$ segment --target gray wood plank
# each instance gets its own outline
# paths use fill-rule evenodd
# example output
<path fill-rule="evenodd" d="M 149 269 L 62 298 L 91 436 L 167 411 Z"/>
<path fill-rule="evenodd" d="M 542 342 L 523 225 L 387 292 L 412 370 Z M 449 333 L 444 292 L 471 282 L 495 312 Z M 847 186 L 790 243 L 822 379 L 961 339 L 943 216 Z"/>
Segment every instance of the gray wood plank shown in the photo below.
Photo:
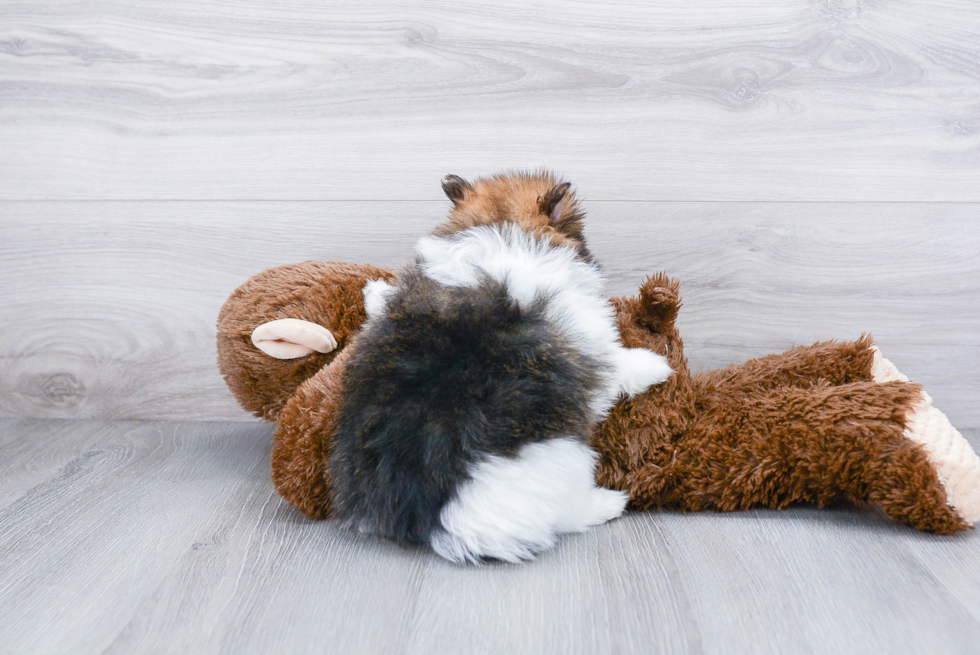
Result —
<path fill-rule="evenodd" d="M 934 579 L 902 542 L 910 532 L 869 511 L 797 509 L 787 513 L 763 511 L 721 515 L 695 514 L 666 517 L 672 527 L 668 536 L 682 573 L 680 582 L 692 598 L 693 613 L 701 631 L 705 652 L 766 653 L 799 652 L 828 653 L 858 652 L 865 653 L 913 652 L 972 653 L 980 635 L 980 625 L 970 610 Z M 975 534 L 968 536 L 973 562 L 979 556 Z"/>
<path fill-rule="evenodd" d="M 40 458 L 55 459 L 74 454 L 67 464 L 37 479 L 14 479 L 19 500 L 0 509 L 0 637 L 8 653 L 224 652 L 409 653 L 971 653 L 980 637 L 976 584 L 980 537 L 976 532 L 943 538 L 919 534 L 866 509 L 848 507 L 730 514 L 633 514 L 585 534 L 563 537 L 557 548 L 525 566 L 454 567 L 422 549 L 407 549 L 344 532 L 331 522 L 308 522 L 276 497 L 268 477 L 268 427 L 230 422 L 36 421 L 3 418 L 0 434 L 36 441 Z M 7 453 L 16 439 L 0 439 L 0 480 L 10 483 Z M 75 445 L 52 438 L 70 429 L 77 433 Z"/>
<path fill-rule="evenodd" d="M 0 507 L 6 507 L 12 504 L 36 485 L 46 481 L 60 471 L 85 465 L 88 460 L 103 454 L 92 446 L 92 440 L 98 433 L 97 426 L 69 421 L 25 421 L 17 424 L 15 429 L 0 429 Z"/>
<path fill-rule="evenodd" d="M 494 565 L 462 570 L 438 559 L 429 569 L 421 587 L 407 652 L 412 653 L 579 653 L 700 653 L 700 633 L 684 597 L 678 595 L 677 573 L 670 550 L 660 548 L 656 524 L 641 516 L 628 516 L 585 534 L 565 537 L 556 549 L 539 557 L 531 566 Z"/>
<path fill-rule="evenodd" d="M 276 495 L 267 479 L 253 479 L 244 503 L 215 514 L 199 531 L 192 546 L 176 553 L 167 577 L 145 595 L 105 653 L 164 652 L 272 653 L 277 652 L 396 653 L 404 640 L 406 618 L 415 608 L 418 582 L 428 560 L 419 553 L 376 542 L 361 543 L 329 523 L 308 521 Z"/>
<path fill-rule="evenodd" d="M 949 595 L 957 600 L 969 613 L 974 621 L 980 622 L 980 555 L 974 547 L 971 534 L 949 539 L 942 539 L 935 536 L 916 533 L 903 533 L 903 538 L 909 551 L 914 555 L 919 564 Z M 966 434 L 975 450 L 980 451 L 980 433 L 974 429 Z"/>
<path fill-rule="evenodd" d="M 472 175 L 514 166 L 550 165 L 578 180 L 594 200 L 980 200 L 976 149 L 980 135 L 980 7 L 972 0 L 867 3 L 850 0 L 669 1 L 650 3 L 500 2 L 453 4 L 399 0 L 315 3 L 296 0 L 237 2 L 9 2 L 0 5 L 0 199 L 438 199 L 438 179 L 447 172 Z"/>
<path fill-rule="evenodd" d="M 209 419 L 245 419 L 220 378 L 215 367 L 214 325 L 221 303 L 236 286 L 266 267 L 310 259 L 334 259 L 396 266 L 411 256 L 413 241 L 443 218 L 447 203 L 391 202 L 25 202 L 0 205 L 0 416 Z M 679 320 L 693 367 L 704 370 L 821 339 L 853 339 L 866 330 L 874 333 L 885 353 L 908 375 L 927 386 L 937 403 L 959 427 L 980 426 L 980 331 L 980 204 L 944 203 L 591 203 L 587 230 L 591 245 L 607 274 L 609 294 L 632 293 L 647 274 L 663 269 L 682 281 L 685 306 Z"/>
<path fill-rule="evenodd" d="M 0 513 L 0 553 L 4 553 L 0 581 L 0 629 L 7 652 L 102 652 L 131 617 L 140 599 L 166 576 L 181 551 L 192 548 L 198 531 L 215 513 L 235 513 L 242 501 L 237 496 L 254 492 L 257 483 L 268 480 L 269 427 L 264 425 L 233 424 L 234 432 L 224 425 L 202 423 L 189 432 L 176 424 L 128 422 L 84 423 L 76 424 L 83 453 L 53 475 L 33 487 Z M 27 423 L 25 438 L 38 437 L 36 423 L 8 422 L 3 429 L 18 431 Z M 236 500 L 232 508 L 225 507 L 230 499 Z"/>

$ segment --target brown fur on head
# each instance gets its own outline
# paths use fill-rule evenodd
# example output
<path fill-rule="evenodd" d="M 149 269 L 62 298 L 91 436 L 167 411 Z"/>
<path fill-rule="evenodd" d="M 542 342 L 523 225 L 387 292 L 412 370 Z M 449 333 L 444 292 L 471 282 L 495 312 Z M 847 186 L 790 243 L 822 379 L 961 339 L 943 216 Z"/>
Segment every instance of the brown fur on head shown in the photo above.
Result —
<path fill-rule="evenodd" d="M 471 183 L 456 175 L 446 175 L 441 186 L 454 205 L 447 222 L 434 230 L 435 235 L 444 236 L 476 226 L 513 222 L 525 231 L 539 238 L 546 238 L 556 245 L 574 247 L 585 259 L 592 259 L 585 244 L 582 228 L 583 213 L 571 185 L 549 171 L 543 170 L 535 172 L 508 172 L 477 180 Z"/>

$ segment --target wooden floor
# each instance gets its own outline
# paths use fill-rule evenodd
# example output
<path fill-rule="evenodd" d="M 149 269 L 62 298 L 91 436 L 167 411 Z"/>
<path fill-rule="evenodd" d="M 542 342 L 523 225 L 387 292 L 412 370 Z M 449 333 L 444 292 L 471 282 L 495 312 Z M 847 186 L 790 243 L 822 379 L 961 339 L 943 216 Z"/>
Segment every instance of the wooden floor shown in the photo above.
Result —
<path fill-rule="evenodd" d="M 237 422 L 76 421 L 8 419 L 0 421 L 0 628 L 3 653 L 76 653 L 213 652 L 242 653 L 677 653 L 976 653 L 980 638 L 980 534 L 936 538 L 894 524 L 871 509 L 850 507 L 728 514 L 632 514 L 583 535 L 565 536 L 557 548 L 528 565 L 453 566 L 425 550 L 410 550 L 346 533 L 331 522 L 308 521 L 278 498 L 268 477 L 269 427 Z"/>
<path fill-rule="evenodd" d="M 452 567 L 428 554 L 355 538 L 329 523 L 309 523 L 278 499 L 268 478 L 270 426 L 253 422 L 235 403 L 215 367 L 215 320 L 222 302 L 235 287 L 264 268 L 308 259 L 362 261 L 394 267 L 412 255 L 412 243 L 446 215 L 439 178 L 547 165 L 568 176 L 586 200 L 586 235 L 607 275 L 609 294 L 631 294 L 646 275 L 663 269 L 683 282 L 679 323 L 694 370 L 706 370 L 810 341 L 873 333 L 882 348 L 978 446 L 980 415 L 980 5 L 974 0 L 731 0 L 438 2 L 434 0 L 140 0 L 0 0 L 0 653 L 289 652 L 384 653 L 980 653 L 980 534 L 935 538 L 896 526 L 868 508 L 707 515 L 637 514 L 570 538 L 529 566 Z"/>

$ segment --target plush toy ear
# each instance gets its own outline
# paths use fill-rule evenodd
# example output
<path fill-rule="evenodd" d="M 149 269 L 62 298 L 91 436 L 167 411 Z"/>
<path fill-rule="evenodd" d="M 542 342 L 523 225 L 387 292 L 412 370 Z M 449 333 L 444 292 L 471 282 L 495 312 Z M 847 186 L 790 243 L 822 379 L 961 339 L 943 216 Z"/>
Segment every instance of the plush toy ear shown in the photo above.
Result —
<path fill-rule="evenodd" d="M 253 330 L 251 337 L 253 345 L 272 357 L 279 359 L 296 359 L 315 352 L 328 353 L 337 348 L 337 341 L 329 330 L 318 324 L 303 320 L 287 318 L 264 323 Z"/>
<path fill-rule="evenodd" d="M 562 202 L 570 187 L 570 183 L 566 182 L 554 187 L 539 199 L 539 208 L 542 214 L 547 215 L 553 227 L 560 229 L 562 222 L 562 214 L 563 204 Z"/>
<path fill-rule="evenodd" d="M 472 189 L 472 185 L 464 179 L 458 176 L 449 174 L 444 177 L 442 183 L 442 189 L 449 199 L 453 202 L 454 206 L 458 205 L 459 201 L 463 200 L 467 192 Z"/>

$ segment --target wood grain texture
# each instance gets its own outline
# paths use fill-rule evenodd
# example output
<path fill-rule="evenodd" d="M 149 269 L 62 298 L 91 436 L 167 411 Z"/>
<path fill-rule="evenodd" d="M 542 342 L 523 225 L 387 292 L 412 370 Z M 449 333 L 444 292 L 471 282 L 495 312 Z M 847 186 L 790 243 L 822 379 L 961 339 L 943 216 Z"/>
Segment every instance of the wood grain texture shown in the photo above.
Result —
<path fill-rule="evenodd" d="M 0 199 L 438 199 L 436 180 L 448 171 L 468 175 L 543 164 L 565 171 L 595 200 L 853 200 L 980 201 L 980 6 L 973 0 L 866 2 L 859 0 L 672 0 L 654 3 L 502 0 L 476 3 L 394 0 L 311 3 L 304 0 L 89 2 L 7 0 L 0 10 Z"/>
<path fill-rule="evenodd" d="M 75 418 L 245 419 L 216 370 L 214 342 L 216 314 L 227 295 L 252 275 L 267 267 L 310 259 L 360 261 L 395 267 L 411 256 L 413 241 L 443 218 L 446 203 L 388 202 L 0 202 L 0 396 L 0 415 Z M 705 370 L 822 339 L 852 339 L 869 330 L 885 352 L 909 377 L 926 385 L 938 406 L 960 427 L 980 426 L 980 382 L 980 205 L 903 203 L 596 203 L 588 204 L 587 238 L 607 274 L 609 294 L 631 294 L 646 275 L 662 269 L 683 281 L 684 306 L 679 322 L 694 369 Z"/>
<path fill-rule="evenodd" d="M 24 420 L 0 419 L 0 483 L 13 502 L 0 506 L 0 634 L 4 653 L 308 653 L 485 653 L 518 654 L 583 653 L 971 653 L 980 639 L 980 534 L 932 537 L 892 523 L 874 511 L 850 507 L 715 514 L 632 514 L 584 534 L 563 537 L 557 548 L 529 564 L 459 568 L 422 549 L 406 549 L 347 533 L 331 522 L 308 522 L 275 495 L 268 473 L 269 427 L 242 423 Z M 15 443 L 34 443 L 36 459 L 60 463 L 30 478 L 9 476 L 24 466 Z M 980 432 L 966 433 L 976 447 Z"/>

